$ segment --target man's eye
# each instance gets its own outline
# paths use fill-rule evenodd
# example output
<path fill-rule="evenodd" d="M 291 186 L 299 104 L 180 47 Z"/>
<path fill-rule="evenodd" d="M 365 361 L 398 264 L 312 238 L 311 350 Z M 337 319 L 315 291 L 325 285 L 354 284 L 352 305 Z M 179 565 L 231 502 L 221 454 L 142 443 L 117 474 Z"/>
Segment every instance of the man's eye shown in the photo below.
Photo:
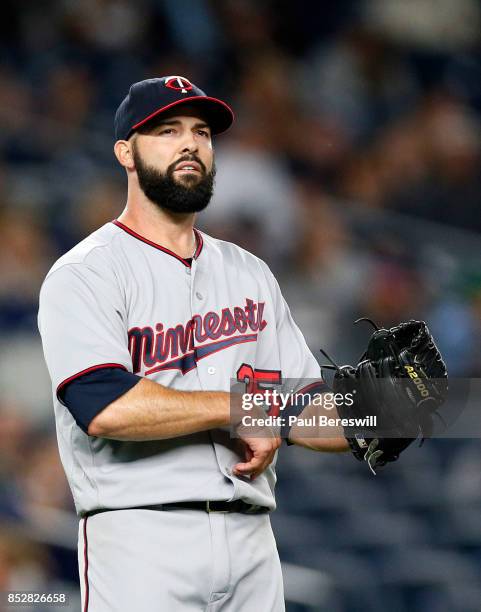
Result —
<path fill-rule="evenodd" d="M 198 134 L 203 137 L 209 137 L 209 132 L 205 130 L 198 130 Z"/>
<path fill-rule="evenodd" d="M 160 132 L 160 134 L 170 134 L 174 132 L 173 128 L 163 128 Z"/>

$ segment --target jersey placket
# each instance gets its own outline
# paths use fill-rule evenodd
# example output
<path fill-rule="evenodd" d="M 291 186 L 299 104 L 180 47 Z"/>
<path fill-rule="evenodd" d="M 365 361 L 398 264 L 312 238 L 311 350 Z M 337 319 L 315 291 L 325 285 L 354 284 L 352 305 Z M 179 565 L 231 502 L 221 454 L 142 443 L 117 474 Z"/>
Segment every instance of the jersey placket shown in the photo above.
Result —
<path fill-rule="evenodd" d="M 192 260 L 191 275 L 191 313 L 193 317 L 196 313 L 203 318 L 209 310 L 208 296 L 209 270 L 208 256 L 204 244 L 204 249 L 201 256 L 201 262 L 196 259 Z M 198 359 L 196 365 L 196 372 L 201 389 L 206 391 L 219 390 L 224 390 L 224 386 L 220 377 L 223 372 L 218 372 L 214 366 L 209 364 L 209 358 Z M 209 431 L 209 435 L 219 469 L 234 485 L 234 492 L 232 499 L 236 498 L 237 482 L 232 476 L 230 465 L 227 465 L 226 458 L 223 454 L 223 446 L 215 441 L 218 434 L 226 435 L 226 432 Z M 196 333 L 193 334 L 194 349 L 196 352 L 197 344 Z M 210 341 L 207 340 L 199 346 L 203 346 Z"/>
<path fill-rule="evenodd" d="M 190 269 L 191 273 L 190 300 L 191 300 L 191 316 L 199 315 L 202 321 L 207 311 L 206 305 L 208 298 L 208 276 L 206 272 L 206 266 L 200 263 L 197 259 L 193 259 L 192 264 Z M 198 346 L 197 335 L 194 331 L 193 337 L 193 341 L 196 360 L 196 370 L 202 390 L 212 390 L 216 388 L 216 384 L 215 369 L 208 365 L 208 360 L 199 359 L 197 351 Z M 202 253 L 202 257 L 206 258 L 206 253 Z"/>

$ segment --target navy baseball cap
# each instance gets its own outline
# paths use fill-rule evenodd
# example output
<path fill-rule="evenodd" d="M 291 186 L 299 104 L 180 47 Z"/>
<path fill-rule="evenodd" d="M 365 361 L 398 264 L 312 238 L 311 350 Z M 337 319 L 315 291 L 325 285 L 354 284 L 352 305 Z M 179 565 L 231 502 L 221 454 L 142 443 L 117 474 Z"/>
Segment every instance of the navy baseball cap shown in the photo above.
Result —
<path fill-rule="evenodd" d="M 218 134 L 227 130 L 231 125 L 234 119 L 234 113 L 228 104 L 216 98 L 211 97 L 182 76 L 169 76 L 144 80 L 133 84 L 130 88 L 129 92 L 116 111 L 114 123 L 116 140 L 126 140 L 137 129 L 159 114 L 183 104 L 190 104 L 198 106 L 210 127 L 212 134 Z"/>

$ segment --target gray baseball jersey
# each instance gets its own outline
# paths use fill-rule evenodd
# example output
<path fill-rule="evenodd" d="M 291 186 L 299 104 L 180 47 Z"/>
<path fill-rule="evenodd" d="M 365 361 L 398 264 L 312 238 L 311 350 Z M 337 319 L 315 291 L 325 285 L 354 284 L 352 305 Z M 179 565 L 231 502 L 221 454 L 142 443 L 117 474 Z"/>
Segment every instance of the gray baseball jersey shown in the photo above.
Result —
<path fill-rule="evenodd" d="M 46 360 L 52 383 L 57 433 L 61 458 L 79 514 L 99 508 L 120 508 L 192 500 L 241 500 L 274 509 L 275 462 L 255 481 L 231 475 L 232 466 L 243 459 L 236 449 L 238 444 L 226 431 L 218 429 L 166 440 L 125 442 L 88 436 L 76 423 L 72 415 L 56 396 L 60 387 L 84 373 L 103 367 L 120 367 L 168 387 L 183 390 L 229 390 L 232 377 L 244 380 L 266 371 L 284 378 L 320 379 L 320 368 L 293 320 L 275 279 L 265 263 L 236 245 L 218 240 L 196 231 L 197 249 L 191 262 L 144 238 L 116 220 L 104 225 L 59 259 L 48 273 L 40 293 L 39 326 Z"/>

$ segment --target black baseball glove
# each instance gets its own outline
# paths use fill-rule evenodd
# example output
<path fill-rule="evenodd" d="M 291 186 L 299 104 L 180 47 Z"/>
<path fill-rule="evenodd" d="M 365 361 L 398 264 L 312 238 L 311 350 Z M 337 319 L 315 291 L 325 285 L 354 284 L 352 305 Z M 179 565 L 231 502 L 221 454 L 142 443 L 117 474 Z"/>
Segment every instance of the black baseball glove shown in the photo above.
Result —
<path fill-rule="evenodd" d="M 446 366 L 425 323 L 413 320 L 402 323 L 390 329 L 380 329 L 368 319 L 360 319 L 369 321 L 376 329 L 370 339 L 366 350 L 356 367 L 346 365 L 341 367 L 335 366 L 333 389 L 335 393 L 342 393 L 346 399 L 338 408 L 339 416 L 350 421 L 343 429 L 353 453 L 357 459 L 367 461 L 372 471 L 388 462 L 396 461 L 400 454 L 416 439 L 429 437 L 433 428 L 433 416 L 446 398 L 448 387 Z M 373 417 L 365 422 L 367 416 Z"/>

